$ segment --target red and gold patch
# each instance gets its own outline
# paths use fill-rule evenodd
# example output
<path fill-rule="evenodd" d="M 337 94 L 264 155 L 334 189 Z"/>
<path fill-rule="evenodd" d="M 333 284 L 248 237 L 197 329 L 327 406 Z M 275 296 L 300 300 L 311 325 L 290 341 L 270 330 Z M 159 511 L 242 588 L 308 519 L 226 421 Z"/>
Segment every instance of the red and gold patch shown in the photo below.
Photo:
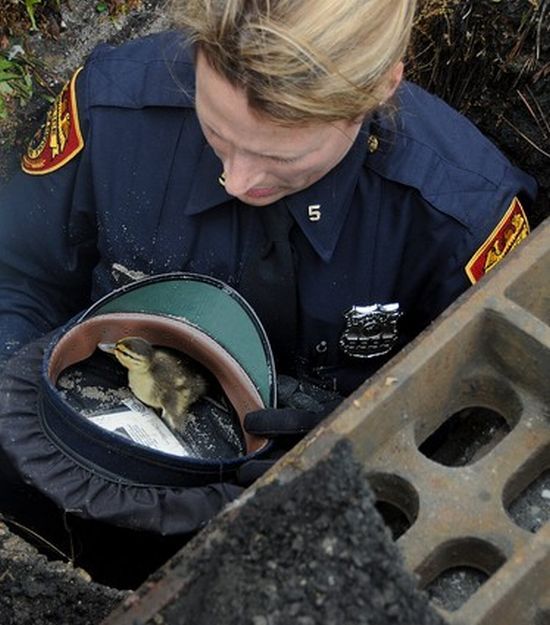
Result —
<path fill-rule="evenodd" d="M 473 285 L 497 264 L 507 253 L 518 245 L 529 233 L 529 224 L 519 199 L 515 197 L 502 219 L 490 235 L 473 256 L 464 269 Z"/>
<path fill-rule="evenodd" d="M 80 152 L 84 145 L 79 122 L 75 87 L 76 79 L 81 69 L 78 69 L 56 98 L 47 115 L 45 122 L 30 142 L 21 164 L 23 171 L 32 175 L 42 175 L 56 170 L 64 165 Z"/>

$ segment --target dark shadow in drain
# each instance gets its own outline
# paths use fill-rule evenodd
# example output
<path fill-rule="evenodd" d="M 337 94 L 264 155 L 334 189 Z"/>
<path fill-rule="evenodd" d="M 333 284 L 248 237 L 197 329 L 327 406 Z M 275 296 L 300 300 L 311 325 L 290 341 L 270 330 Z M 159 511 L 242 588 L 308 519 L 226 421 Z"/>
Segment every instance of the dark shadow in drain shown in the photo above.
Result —
<path fill-rule="evenodd" d="M 401 536 L 412 526 L 405 514 L 397 507 L 388 502 L 378 501 L 375 505 L 377 510 L 390 530 L 393 540 L 397 540 Z"/>
<path fill-rule="evenodd" d="M 452 539 L 438 546 L 428 557 L 416 571 L 420 579 L 420 587 L 426 592 L 433 603 L 449 611 L 454 611 L 459 609 L 502 566 L 506 560 L 505 555 L 495 546 L 489 542 L 473 537 L 465 537 L 457 539 Z"/>
<path fill-rule="evenodd" d="M 367 475 L 367 480 L 375 496 L 375 506 L 391 533 L 393 540 L 397 540 L 402 535 L 414 524 L 418 515 L 419 499 L 416 489 L 405 479 L 399 475 L 386 473 L 372 473 Z"/>
<path fill-rule="evenodd" d="M 434 604 L 451 612 L 457 610 L 486 582 L 489 577 L 486 573 L 474 567 L 462 566 L 457 566 L 444 571 L 424 589 Z"/>
<path fill-rule="evenodd" d="M 519 494 L 507 507 L 507 511 L 510 516 L 518 526 L 530 532 L 536 533 L 544 524 L 550 520 L 550 469 L 546 469 Z"/>
<path fill-rule="evenodd" d="M 471 464 L 480 459 L 492 450 L 512 429 L 504 417 L 494 410 L 483 407 L 470 407 L 460 410 L 452 415 L 432 434 L 419 446 L 419 451 L 428 458 L 442 465 L 453 467 L 463 466 Z"/>

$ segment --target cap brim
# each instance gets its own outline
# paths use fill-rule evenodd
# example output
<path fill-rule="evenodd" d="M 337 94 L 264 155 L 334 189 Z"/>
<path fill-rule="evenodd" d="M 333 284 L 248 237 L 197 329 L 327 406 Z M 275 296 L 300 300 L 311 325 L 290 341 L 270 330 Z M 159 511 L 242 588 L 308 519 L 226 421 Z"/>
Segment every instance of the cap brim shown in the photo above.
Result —
<path fill-rule="evenodd" d="M 95 316 L 111 313 L 144 313 L 165 315 L 181 320 L 206 334 L 230 354 L 239 364 L 253 382 L 266 407 L 276 407 L 276 379 L 273 355 L 264 329 L 254 311 L 242 296 L 226 284 L 212 277 L 189 273 L 169 273 L 140 280 L 115 290 L 97 302 L 82 315 L 79 322 Z"/>

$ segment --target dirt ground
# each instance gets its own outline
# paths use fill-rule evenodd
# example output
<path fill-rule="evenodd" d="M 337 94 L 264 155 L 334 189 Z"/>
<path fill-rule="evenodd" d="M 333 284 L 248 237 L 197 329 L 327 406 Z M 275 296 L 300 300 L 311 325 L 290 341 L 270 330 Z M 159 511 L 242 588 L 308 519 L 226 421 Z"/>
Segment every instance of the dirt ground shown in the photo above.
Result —
<path fill-rule="evenodd" d="M 408 76 L 465 114 L 518 166 L 533 175 L 539 183 L 540 193 L 536 204 L 528 213 L 532 227 L 550 215 L 550 2 L 546 0 L 420 0 L 418 18 L 408 69 Z"/>
<path fill-rule="evenodd" d="M 29 34 L 25 41 L 25 48 L 33 59 L 40 59 L 41 68 L 40 73 L 41 77 L 46 83 L 45 88 L 37 85 L 30 103 L 24 108 L 14 106 L 12 115 L 7 120 L 0 120 L 0 184 L 7 179 L 18 165 L 19 158 L 27 143 L 41 123 L 43 115 L 49 104 L 45 98 L 58 91 L 64 83 L 98 43 L 107 41 L 113 44 L 168 28 L 170 23 L 168 6 L 171 0 L 142 0 L 137 8 L 116 17 L 98 13 L 95 7 L 97 3 L 84 0 L 65 0 L 61 4 L 61 13 L 49 20 L 55 19 L 63 26 L 57 29 L 55 39 L 50 33 L 40 31 Z"/>
<path fill-rule="evenodd" d="M 9 531 L 7 527 L 0 523 L 0 623 L 5 625 L 93 625 L 99 622 L 129 593 L 108 588 L 92 582 L 89 575 L 81 569 L 75 569 L 69 564 L 59 560 L 50 562 L 26 541 Z"/>
<path fill-rule="evenodd" d="M 412 50 L 408 64 L 408 76 L 465 113 L 519 166 L 535 176 L 541 189 L 537 203 L 528 213 L 533 227 L 550 214 L 550 0 L 422 0 Z M 90 582 L 85 573 L 59 561 L 49 561 L 0 524 L 0 623 L 7 625 L 26 625 L 31 622 L 79 625 L 98 623 L 126 593 Z M 168 0 L 146 0 L 135 10 L 114 20 L 96 13 L 94 1 L 72 0 L 70 5 L 62 4 L 63 28 L 54 39 L 38 32 L 31 36 L 26 45 L 45 63 L 50 90 L 57 89 L 99 41 L 119 42 L 169 26 Z M 17 166 L 19 155 L 38 124 L 47 103 L 37 94 L 29 106 L 7 121 L 0 121 L 0 185 Z M 233 574 L 236 566 L 224 551 L 227 575 Z M 167 622 L 178 622 L 175 613 L 166 614 Z M 302 623 L 318 622 L 308 613 Z M 195 583 L 200 586 L 204 581 L 198 571 Z M 257 624 L 266 622 L 258 611 Z M 213 613 L 220 607 L 214 602 L 210 608 Z M 270 601 L 268 593 L 262 600 Z"/>

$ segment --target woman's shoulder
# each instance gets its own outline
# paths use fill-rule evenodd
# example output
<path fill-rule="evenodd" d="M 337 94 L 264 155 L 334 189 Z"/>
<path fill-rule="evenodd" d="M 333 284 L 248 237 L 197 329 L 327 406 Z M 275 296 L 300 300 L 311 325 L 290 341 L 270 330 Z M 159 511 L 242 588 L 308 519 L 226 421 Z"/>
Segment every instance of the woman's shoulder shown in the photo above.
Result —
<path fill-rule="evenodd" d="M 396 95 L 396 111 L 379 116 L 371 121 L 369 132 L 377 136 L 379 149 L 367 155 L 365 165 L 387 179 L 416 189 L 426 201 L 437 210 L 446 213 L 469 228 L 476 227 L 479 217 L 491 205 L 498 210 L 497 206 L 522 192 L 531 197 L 536 193 L 536 184 L 532 178 L 512 165 L 506 157 L 470 120 L 437 97 L 408 81 L 401 85 Z"/>
<path fill-rule="evenodd" d="M 132 108 L 140 108 L 151 106 L 193 107 L 195 78 L 192 52 L 181 32 L 167 31 L 126 42 L 119 46 L 114 46 L 103 44 L 94 49 L 84 67 L 83 77 L 81 82 L 85 84 L 87 106 L 110 106 Z"/>

